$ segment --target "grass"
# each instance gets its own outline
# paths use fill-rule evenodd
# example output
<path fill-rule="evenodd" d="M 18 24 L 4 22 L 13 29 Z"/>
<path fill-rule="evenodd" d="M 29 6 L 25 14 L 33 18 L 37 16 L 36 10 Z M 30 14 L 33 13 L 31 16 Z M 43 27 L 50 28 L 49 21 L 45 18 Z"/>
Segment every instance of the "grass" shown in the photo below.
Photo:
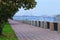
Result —
<path fill-rule="evenodd" d="M 18 40 L 18 39 L 15 34 L 15 33 L 11 27 L 9 23 L 6 23 L 4 26 L 3 30 L 3 34 L 4 35 L 0 36 L 0 40 Z"/>

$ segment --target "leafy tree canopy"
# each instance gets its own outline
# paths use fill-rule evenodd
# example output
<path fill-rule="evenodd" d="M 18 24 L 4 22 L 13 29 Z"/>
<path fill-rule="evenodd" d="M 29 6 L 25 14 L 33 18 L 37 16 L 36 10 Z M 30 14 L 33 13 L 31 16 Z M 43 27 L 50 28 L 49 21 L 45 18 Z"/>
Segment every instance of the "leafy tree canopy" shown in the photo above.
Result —
<path fill-rule="evenodd" d="M 26 10 L 27 9 L 33 9 L 36 5 L 36 4 L 35 0 L 0 0 L 0 35 L 2 30 L 2 25 L 8 21 L 8 18 L 12 18 L 12 16 L 19 10 L 17 9 L 22 7 Z"/>
<path fill-rule="evenodd" d="M 30 9 L 34 8 L 36 4 L 35 0 L 0 0 L 0 15 L 2 18 L 2 15 L 5 15 L 9 18 L 13 16 L 18 10 L 18 8 L 19 8 L 23 7 L 26 11 L 26 9 Z"/>

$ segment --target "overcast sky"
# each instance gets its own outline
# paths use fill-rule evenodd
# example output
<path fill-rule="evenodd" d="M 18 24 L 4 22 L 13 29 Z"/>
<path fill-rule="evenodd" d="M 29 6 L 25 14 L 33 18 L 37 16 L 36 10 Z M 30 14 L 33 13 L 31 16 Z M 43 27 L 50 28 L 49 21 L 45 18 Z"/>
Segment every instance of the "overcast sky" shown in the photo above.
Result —
<path fill-rule="evenodd" d="M 31 10 L 30 8 L 30 10 L 26 10 L 20 9 L 15 15 L 15 16 L 26 15 L 31 15 L 40 16 L 44 15 L 51 16 L 60 14 L 60 0 L 36 0 L 37 2 L 37 4 L 35 8 Z"/>

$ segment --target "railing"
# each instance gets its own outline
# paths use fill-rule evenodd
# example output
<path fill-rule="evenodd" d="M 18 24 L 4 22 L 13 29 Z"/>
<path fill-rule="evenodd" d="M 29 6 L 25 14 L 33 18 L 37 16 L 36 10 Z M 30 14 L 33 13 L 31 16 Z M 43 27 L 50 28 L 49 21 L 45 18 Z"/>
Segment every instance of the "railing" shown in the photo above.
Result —
<path fill-rule="evenodd" d="M 60 19 L 59 18 L 51 17 L 39 17 L 41 16 L 34 17 L 36 16 L 32 17 L 28 17 L 24 16 L 25 17 L 21 17 L 14 19 L 14 16 L 13 18 L 14 20 L 18 20 L 22 22 L 23 23 L 31 25 L 38 27 L 45 28 L 46 29 L 55 30 L 59 32 L 60 32 Z M 19 18 L 20 18 L 20 19 L 19 20 Z"/>
<path fill-rule="evenodd" d="M 60 18 L 53 17 L 47 16 L 46 17 L 42 16 L 14 16 L 13 19 L 16 20 L 26 20 L 31 21 L 29 20 L 34 21 L 41 21 L 52 22 L 60 22 Z"/>

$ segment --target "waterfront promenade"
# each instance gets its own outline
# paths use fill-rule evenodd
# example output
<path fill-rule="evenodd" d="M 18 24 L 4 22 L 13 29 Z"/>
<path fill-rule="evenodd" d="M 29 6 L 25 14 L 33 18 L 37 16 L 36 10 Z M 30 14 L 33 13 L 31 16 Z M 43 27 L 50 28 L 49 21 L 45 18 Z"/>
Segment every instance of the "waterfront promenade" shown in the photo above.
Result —
<path fill-rule="evenodd" d="M 59 33 L 56 31 L 51 31 L 51 30 L 38 27 L 26 24 L 24 24 L 24 23 L 12 20 L 9 19 L 9 22 L 11 25 L 16 34 L 16 36 L 17 36 L 19 40 L 60 40 L 60 33 Z"/>

